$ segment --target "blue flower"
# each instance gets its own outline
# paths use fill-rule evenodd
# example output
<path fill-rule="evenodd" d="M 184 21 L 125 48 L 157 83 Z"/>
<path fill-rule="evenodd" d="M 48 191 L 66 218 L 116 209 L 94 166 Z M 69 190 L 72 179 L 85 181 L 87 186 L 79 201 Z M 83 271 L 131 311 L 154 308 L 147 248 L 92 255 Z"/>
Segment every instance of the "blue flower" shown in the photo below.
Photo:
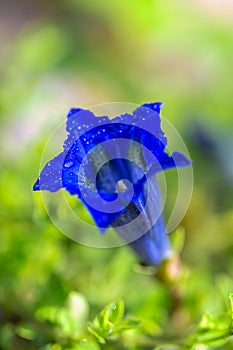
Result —
<path fill-rule="evenodd" d="M 64 151 L 46 164 L 33 187 L 33 191 L 44 190 L 55 192 L 64 187 L 72 195 L 76 195 L 81 200 L 88 210 L 103 234 L 109 226 L 114 227 L 117 232 L 133 249 L 145 265 L 157 265 L 170 254 L 170 246 L 163 219 L 161 196 L 156 174 L 168 168 L 188 166 L 192 163 L 182 154 L 175 151 L 171 156 L 166 153 L 167 139 L 161 128 L 160 111 L 162 107 L 162 102 L 141 105 L 131 114 L 123 114 L 110 120 L 107 116 L 96 117 L 91 111 L 82 109 L 71 109 L 68 114 L 66 128 L 68 136 L 63 145 Z"/>

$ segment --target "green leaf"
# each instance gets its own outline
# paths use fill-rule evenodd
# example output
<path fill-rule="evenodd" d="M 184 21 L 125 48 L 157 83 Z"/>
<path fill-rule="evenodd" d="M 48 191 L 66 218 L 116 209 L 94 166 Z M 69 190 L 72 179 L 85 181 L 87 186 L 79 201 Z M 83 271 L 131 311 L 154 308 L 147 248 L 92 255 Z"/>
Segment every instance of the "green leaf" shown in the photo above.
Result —
<path fill-rule="evenodd" d="M 124 303 L 121 299 L 119 301 L 111 303 L 102 310 L 96 317 L 93 322 L 88 325 L 88 330 L 91 334 L 95 336 L 100 343 L 105 343 L 107 338 L 111 336 L 119 334 L 124 331 L 133 329 L 138 327 L 140 323 L 139 319 L 129 318 L 124 318 Z"/>
<path fill-rule="evenodd" d="M 217 316 L 213 316 L 209 313 L 205 313 L 202 317 L 201 321 L 200 321 L 196 331 L 192 338 L 192 343 L 195 350 L 198 345 L 215 347 L 224 345 L 228 340 L 232 332 L 231 329 L 231 317 L 229 317 L 229 314 L 225 314 Z"/>
<path fill-rule="evenodd" d="M 86 299 L 82 294 L 75 292 L 71 292 L 68 296 L 66 304 L 66 309 L 72 319 L 76 324 L 77 329 L 81 331 L 82 330 L 83 330 L 86 325 L 88 319 L 89 313 L 89 307 L 88 303 Z"/>
<path fill-rule="evenodd" d="M 36 334 L 34 329 L 27 325 L 20 325 L 15 328 L 16 333 L 22 338 L 26 339 L 27 340 L 34 340 L 36 338 Z"/>
<path fill-rule="evenodd" d="M 62 332 L 65 336 L 73 338 L 77 338 L 79 334 L 84 328 L 88 319 L 89 309 L 88 303 L 83 295 L 75 292 L 71 292 L 68 296 L 66 303 L 64 307 L 53 307 L 49 306 L 43 307 L 37 310 L 36 315 L 40 320 L 48 321 L 58 326 Z"/>
<path fill-rule="evenodd" d="M 200 323 L 199 321 L 198 330 L 201 331 L 205 331 L 210 329 L 214 329 L 215 327 L 215 325 L 210 314 L 208 313 L 204 313 L 202 317 Z"/>
<path fill-rule="evenodd" d="M 74 350 L 98 350 L 100 349 L 98 344 L 95 343 L 90 341 L 91 340 L 83 339 L 79 342 L 81 343 L 75 347 Z"/>
<path fill-rule="evenodd" d="M 230 292 L 229 297 L 231 308 L 231 312 L 232 324 L 233 322 L 233 293 L 231 293 Z"/>
<path fill-rule="evenodd" d="M 178 254 L 180 254 L 183 249 L 185 242 L 185 230 L 184 228 L 180 226 L 175 231 L 171 236 L 171 242 L 173 250 Z"/>
<path fill-rule="evenodd" d="M 209 348 L 209 346 L 208 345 L 200 344 L 196 344 L 198 345 L 194 345 L 191 350 L 208 350 Z"/>
<path fill-rule="evenodd" d="M 97 339 L 99 343 L 104 344 L 106 343 L 105 339 L 101 336 L 99 335 L 97 331 L 95 331 L 91 325 L 91 323 L 87 328 L 87 329 L 90 333 L 91 334 Z"/>
<path fill-rule="evenodd" d="M 36 310 L 36 316 L 39 320 L 44 321 L 48 321 L 52 323 L 55 323 L 56 321 L 56 317 L 58 308 L 49 306 L 45 306 L 40 308 Z"/>
<path fill-rule="evenodd" d="M 12 339 L 14 335 L 13 325 L 8 323 L 4 326 L 0 327 L 0 346 L 4 348 L 8 348 L 10 343 L 11 343 Z"/>
<path fill-rule="evenodd" d="M 100 328 L 101 327 L 104 329 L 108 328 L 111 323 L 116 324 L 119 322 L 124 315 L 124 302 L 120 300 L 118 301 L 110 304 L 104 309 L 103 309 L 97 317 Z"/>

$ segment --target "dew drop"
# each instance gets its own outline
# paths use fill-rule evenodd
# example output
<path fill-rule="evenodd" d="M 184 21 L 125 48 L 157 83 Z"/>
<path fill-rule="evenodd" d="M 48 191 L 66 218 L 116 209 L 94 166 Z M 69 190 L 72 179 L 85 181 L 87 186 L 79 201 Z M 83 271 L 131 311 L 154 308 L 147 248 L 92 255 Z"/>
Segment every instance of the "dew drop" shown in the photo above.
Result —
<path fill-rule="evenodd" d="M 65 163 L 64 166 L 64 167 L 69 168 L 73 165 L 73 162 L 71 161 L 69 161 Z"/>

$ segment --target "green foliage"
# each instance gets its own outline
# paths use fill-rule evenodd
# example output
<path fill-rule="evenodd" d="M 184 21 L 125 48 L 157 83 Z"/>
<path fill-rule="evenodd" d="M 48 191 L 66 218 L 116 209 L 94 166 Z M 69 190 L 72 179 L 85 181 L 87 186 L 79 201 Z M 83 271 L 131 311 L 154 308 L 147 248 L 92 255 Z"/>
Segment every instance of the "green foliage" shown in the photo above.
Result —
<path fill-rule="evenodd" d="M 139 325 L 141 321 L 134 319 L 123 319 L 124 313 L 124 305 L 123 301 L 116 301 L 118 302 L 112 303 L 103 309 L 94 320 L 88 327 L 89 332 L 97 338 L 100 343 L 104 344 L 109 337 L 120 334 L 124 331 L 128 330 L 133 329 Z"/>
<path fill-rule="evenodd" d="M 0 266 L 0 349 L 7 350 L 160 350 L 232 350 L 233 314 L 233 223 L 232 206 L 233 202 L 232 165 L 232 71 L 233 35 L 231 19 L 223 5 L 215 12 L 214 8 L 207 10 L 202 2 L 123 0 L 89 2 L 82 0 L 57 1 L 56 5 L 36 0 L 32 2 L 16 2 L 5 17 L 5 4 L 1 10 L 1 43 L 0 130 L 0 215 L 1 219 Z M 88 106 L 108 101 L 147 102 L 155 100 L 166 101 L 164 115 L 176 125 L 187 143 L 194 163 L 195 186 L 190 207 L 180 227 L 171 236 L 174 252 L 173 258 L 158 269 L 142 267 L 128 247 L 113 249 L 96 249 L 79 245 L 60 233 L 47 216 L 40 193 L 32 193 L 32 185 L 38 175 L 41 156 L 48 138 L 71 106 Z M 199 147 L 191 139 L 186 129 L 193 128 L 192 118 L 205 124 L 208 136 L 212 135 L 215 142 L 214 150 L 209 151 Z M 74 202 L 82 220 L 90 222 L 88 214 L 74 197 L 67 196 L 67 201 L 73 208 Z M 165 174 L 168 184 L 168 201 L 171 197 L 175 180 L 172 174 Z M 53 207 L 62 211 L 57 201 Z"/>
<path fill-rule="evenodd" d="M 207 313 L 202 316 L 202 318 L 197 329 L 192 338 L 191 342 L 194 348 L 202 345 L 208 347 L 219 347 L 224 345 L 228 341 L 230 336 L 233 335 L 232 327 L 232 323 L 233 319 L 231 314 L 226 314 L 218 316 L 213 316 Z"/>
<path fill-rule="evenodd" d="M 81 330 L 85 327 L 88 317 L 88 304 L 85 298 L 80 294 L 73 292 L 68 297 L 65 307 L 61 307 L 59 308 L 54 306 L 42 307 L 38 309 L 36 313 L 36 317 L 40 320 L 44 321 L 48 321 L 52 324 L 58 327 L 60 336 L 67 337 L 73 339 L 77 339 Z"/>

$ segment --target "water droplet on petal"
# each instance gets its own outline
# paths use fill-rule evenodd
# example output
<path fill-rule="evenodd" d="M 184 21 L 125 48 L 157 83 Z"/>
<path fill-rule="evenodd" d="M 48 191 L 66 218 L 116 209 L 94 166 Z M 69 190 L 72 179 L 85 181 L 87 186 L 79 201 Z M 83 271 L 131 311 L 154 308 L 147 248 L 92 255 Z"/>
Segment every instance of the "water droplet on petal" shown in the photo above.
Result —
<path fill-rule="evenodd" d="M 73 165 L 73 162 L 71 161 L 69 161 L 65 163 L 64 166 L 64 167 L 69 168 Z"/>

